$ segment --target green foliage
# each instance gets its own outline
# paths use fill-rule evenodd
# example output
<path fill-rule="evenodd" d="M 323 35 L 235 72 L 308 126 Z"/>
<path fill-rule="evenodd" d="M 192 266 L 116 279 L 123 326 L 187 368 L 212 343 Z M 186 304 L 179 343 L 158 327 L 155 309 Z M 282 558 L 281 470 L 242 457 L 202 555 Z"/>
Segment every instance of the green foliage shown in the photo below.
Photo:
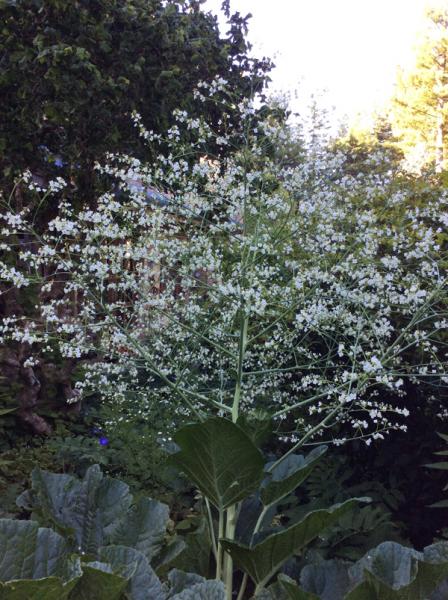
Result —
<path fill-rule="evenodd" d="M 177 432 L 174 436 L 174 440 L 180 447 L 180 451 L 170 457 L 169 461 L 179 467 L 198 486 L 201 491 L 213 504 L 217 509 L 222 510 L 227 508 L 242 500 L 255 491 L 262 479 L 264 461 L 260 452 L 244 431 L 227 419 L 221 418 L 213 418 L 199 424 L 188 425 Z"/>
<path fill-rule="evenodd" d="M 33 512 L 33 521 L 0 520 L 0 582 L 6 582 L 0 590 L 0 597 L 9 600 L 28 598 L 32 600 L 80 599 L 153 600 L 208 598 L 224 599 L 224 587 L 219 581 L 208 582 L 198 575 L 183 574 L 177 571 L 169 576 L 167 584 L 163 585 L 150 563 L 162 567 L 173 560 L 184 548 L 185 543 L 167 543 L 168 507 L 154 500 L 142 497 L 135 505 L 126 484 L 103 476 L 98 465 L 89 468 L 81 481 L 68 474 L 53 474 L 36 469 L 33 473 L 33 488 L 18 498 L 19 505 Z M 60 533 L 38 525 L 48 523 Z"/>
<path fill-rule="evenodd" d="M 21 511 L 17 506 L 15 501 L 17 496 L 29 486 L 30 473 L 35 467 L 39 466 L 43 469 L 59 472 L 61 469 L 61 464 L 50 447 L 38 439 L 34 438 L 33 439 L 16 443 L 16 448 L 0 453 L 0 496 L 2 500 L 0 507 L 0 517 L 9 517 L 18 516 Z"/>
<path fill-rule="evenodd" d="M 286 561 L 296 553 L 302 551 L 322 531 L 338 520 L 343 514 L 355 507 L 358 502 L 366 499 L 352 499 L 340 505 L 336 505 L 328 509 L 311 512 L 301 521 L 277 533 L 273 533 L 260 542 L 250 547 L 233 541 L 224 540 L 223 544 L 225 549 L 232 557 L 237 565 L 250 575 L 254 582 L 263 587 L 279 570 Z"/>
<path fill-rule="evenodd" d="M 135 494 L 154 494 L 156 490 L 160 494 L 166 491 L 165 470 L 163 464 L 167 456 L 159 440 L 159 434 L 153 423 L 135 422 L 123 422 L 115 424 L 109 433 L 108 425 L 101 425 L 107 420 L 108 412 L 101 411 L 75 424 L 66 423 L 57 427 L 56 434 L 48 441 L 47 446 L 61 463 L 66 471 L 83 475 L 88 467 L 99 463 L 104 470 L 128 483 Z M 156 428 L 164 427 L 163 423 L 157 422 Z M 101 437 L 108 443 L 101 445 Z"/>
<path fill-rule="evenodd" d="M 176 525 L 175 532 L 179 535 L 184 542 L 184 546 L 181 552 L 169 562 L 173 566 L 182 571 L 193 572 L 204 577 L 210 577 L 213 575 L 211 569 L 211 560 L 212 546 L 209 525 L 203 515 L 194 515 L 189 518 L 183 520 Z"/>
<path fill-rule="evenodd" d="M 448 470 L 448 462 L 444 461 L 440 461 L 435 463 L 427 464 L 425 466 L 432 469 L 442 470 L 443 471 Z M 434 508 L 448 508 L 448 500 L 443 500 L 430 505 Z M 448 435 L 440 433 L 436 433 L 444 442 L 448 442 Z M 441 456 L 448 456 L 448 450 L 444 450 L 435 452 L 436 455 Z M 448 490 L 448 484 L 446 484 L 442 491 Z"/>
<path fill-rule="evenodd" d="M 36 522 L 17 521 L 6 519 L 0 519 L 0 582 L 11 582 L 4 584 L 0 583 L 0 598 L 10 600 L 26 597 L 31 599 L 66 600 L 80 575 L 80 563 L 79 559 L 73 562 L 69 558 L 69 552 L 64 539 L 52 530 L 38 527 Z"/>
<path fill-rule="evenodd" d="M 438 591 L 448 574 L 448 544 L 442 543 L 432 545 L 420 552 L 393 542 L 385 542 L 370 551 L 355 564 L 339 561 L 325 561 L 305 566 L 300 575 L 300 585 L 292 579 L 283 575 L 279 576 L 277 587 L 270 586 L 270 600 L 365 600 L 421 600 L 428 597 L 437 598 Z M 279 586 L 285 591 L 286 597 L 278 593 Z"/>
<path fill-rule="evenodd" d="M 319 460 L 328 449 L 324 446 L 320 446 L 312 451 L 308 456 L 304 457 L 300 455 L 292 454 L 288 456 L 278 464 L 267 465 L 267 468 L 274 467 L 269 471 L 268 480 L 261 490 L 261 500 L 265 506 L 272 505 L 291 493 L 309 476 Z"/>
<path fill-rule="evenodd" d="M 399 146 L 405 153 L 410 163 L 418 168 L 434 162 L 439 169 L 446 169 L 447 149 L 447 122 L 448 114 L 446 77 L 447 73 L 446 55 L 448 50 L 448 40 L 447 31 L 448 15 L 446 7 L 440 3 L 440 7 L 428 9 L 424 33 L 416 50 L 415 61 L 411 68 L 398 74 L 395 96 L 391 108 L 392 121 L 394 130 L 400 138 Z"/>
<path fill-rule="evenodd" d="M 200 423 L 186 426 L 174 435 L 174 439 L 181 450 L 170 457 L 170 462 L 175 464 L 191 478 L 208 501 L 215 506 L 219 514 L 218 532 L 214 532 L 216 559 L 219 573 L 221 554 L 221 548 L 231 557 L 235 565 L 252 578 L 259 592 L 293 555 L 304 550 L 309 543 L 360 502 L 368 499 L 352 499 L 329 508 L 309 512 L 302 518 L 287 527 L 270 527 L 275 517 L 277 505 L 309 476 L 316 464 L 326 452 L 325 447 L 315 449 L 306 457 L 295 454 L 287 454 L 276 462 L 264 464 L 264 478 L 262 455 L 254 443 L 237 424 L 222 418 L 211 418 Z M 236 514 L 240 512 L 239 518 L 251 543 L 244 543 L 235 539 L 235 530 L 239 531 Z M 246 510 L 254 513 L 249 516 L 249 522 L 258 515 L 258 519 L 247 528 Z M 224 518 L 227 522 L 224 536 Z M 245 499 L 247 504 L 240 504 Z"/>
<path fill-rule="evenodd" d="M 82 481 L 68 474 L 54 474 L 35 469 L 32 475 L 32 489 L 18 496 L 17 503 L 23 508 L 33 513 L 33 517 L 39 524 L 52 526 L 72 540 L 73 549 L 96 556 L 101 546 L 116 544 L 132 547 L 143 553 L 151 561 L 161 549 L 169 516 L 167 506 L 147 498 L 141 498 L 137 504 L 133 505 L 133 498 L 129 491 L 129 487 L 123 482 L 103 476 L 97 464 L 88 469 Z"/>
<path fill-rule="evenodd" d="M 247 58 L 248 46 L 245 38 L 247 23 L 239 14 L 229 16 L 230 34 L 221 39 L 214 17 L 202 11 L 198 2 L 177 0 L 120 0 L 64 3 L 59 0 L 19 0 L 12 2 L 4 0 L 0 3 L 1 41 L 3 61 L 0 87 L 4 101 L 2 106 L 0 148 L 4 150 L 1 166 L 4 174 L 27 168 L 42 173 L 57 170 L 58 160 L 63 160 L 66 169 L 83 185 L 91 182 L 93 161 L 107 151 L 141 150 L 132 133 L 129 114 L 135 109 L 141 113 L 148 128 L 161 131 L 168 127 L 173 109 L 182 108 L 193 112 L 199 108 L 192 93 L 198 81 L 223 76 L 237 93 L 246 96 L 263 84 L 270 63 Z M 218 120 L 218 111 L 210 116 Z"/>

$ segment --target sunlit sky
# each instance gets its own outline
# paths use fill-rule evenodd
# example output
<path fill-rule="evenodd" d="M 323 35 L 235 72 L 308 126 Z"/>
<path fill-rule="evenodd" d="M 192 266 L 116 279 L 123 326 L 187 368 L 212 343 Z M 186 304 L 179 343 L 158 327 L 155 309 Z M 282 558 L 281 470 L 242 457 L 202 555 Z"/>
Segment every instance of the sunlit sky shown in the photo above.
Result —
<path fill-rule="evenodd" d="M 252 13 L 253 17 L 250 21 L 249 38 L 253 45 L 253 55 L 266 55 L 272 58 L 277 65 L 272 75 L 271 90 L 292 93 L 292 109 L 301 111 L 301 105 L 311 92 L 326 89 L 326 105 L 335 107 L 336 118 L 347 115 L 351 122 L 358 113 L 368 114 L 385 103 L 392 92 L 397 66 L 410 63 L 417 32 L 422 26 L 424 9 L 432 0 L 231 0 L 231 8 L 243 14 Z M 204 7 L 217 14 L 222 0 L 207 0 Z M 296 89 L 298 98 L 293 98 Z"/>

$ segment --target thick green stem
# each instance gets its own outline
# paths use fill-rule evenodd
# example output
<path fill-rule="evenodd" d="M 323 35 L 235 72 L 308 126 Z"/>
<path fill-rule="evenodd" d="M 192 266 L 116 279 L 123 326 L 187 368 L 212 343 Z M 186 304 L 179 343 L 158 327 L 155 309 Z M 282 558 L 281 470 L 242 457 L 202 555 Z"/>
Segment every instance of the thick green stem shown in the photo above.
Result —
<path fill-rule="evenodd" d="M 209 498 L 205 498 L 205 502 L 207 511 L 208 519 L 209 523 L 210 537 L 212 545 L 213 552 L 215 559 L 216 562 L 217 560 L 217 550 L 218 552 L 216 538 L 214 527 L 210 503 L 208 499 Z"/>
<path fill-rule="evenodd" d="M 226 590 L 227 600 L 232 600 L 233 584 L 233 561 L 230 554 L 226 553 L 224 560 L 224 579 Z M 233 541 L 235 537 L 236 521 L 236 507 L 235 505 L 228 508 L 226 512 L 227 513 L 226 524 L 226 538 Z"/>
<path fill-rule="evenodd" d="M 219 511 L 218 530 L 218 543 L 217 547 L 216 568 L 216 579 L 220 581 L 222 577 L 223 557 L 223 550 L 222 545 L 220 541 L 224 535 L 224 512 L 221 508 Z"/>

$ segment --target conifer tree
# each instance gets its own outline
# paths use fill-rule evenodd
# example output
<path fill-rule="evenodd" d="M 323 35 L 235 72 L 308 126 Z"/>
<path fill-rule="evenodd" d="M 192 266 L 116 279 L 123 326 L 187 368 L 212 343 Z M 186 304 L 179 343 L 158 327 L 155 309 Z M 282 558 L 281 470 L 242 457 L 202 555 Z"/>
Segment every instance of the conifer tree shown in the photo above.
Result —
<path fill-rule="evenodd" d="M 408 70 L 401 70 L 398 75 L 395 95 L 392 102 L 391 116 L 394 132 L 401 140 L 399 144 L 409 162 L 418 167 L 429 164 L 434 164 L 439 172 L 446 167 L 448 156 L 448 8 L 441 8 L 428 9 L 426 26 L 416 50 L 414 66 Z"/>

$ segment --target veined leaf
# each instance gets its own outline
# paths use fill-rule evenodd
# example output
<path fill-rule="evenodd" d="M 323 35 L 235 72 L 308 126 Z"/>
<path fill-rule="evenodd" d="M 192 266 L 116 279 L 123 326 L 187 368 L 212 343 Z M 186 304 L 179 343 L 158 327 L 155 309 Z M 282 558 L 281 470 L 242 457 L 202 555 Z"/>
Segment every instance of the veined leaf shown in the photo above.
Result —
<path fill-rule="evenodd" d="M 214 580 L 207 580 L 200 576 L 192 573 L 186 573 L 173 568 L 168 577 L 170 584 L 170 592 L 168 596 L 168 600 L 225 600 L 225 591 L 222 583 Z"/>
<path fill-rule="evenodd" d="M 346 600 L 364 600 L 364 598 L 376 600 L 421 600 L 428 597 L 448 575 L 448 543 L 442 542 L 425 548 L 423 553 L 393 542 L 385 542 L 372 550 L 350 569 L 350 575 L 354 581 L 358 581 L 361 583 L 347 595 Z"/>
<path fill-rule="evenodd" d="M 64 539 L 54 531 L 44 528 L 39 528 L 37 523 L 30 521 L 21 521 L 9 519 L 0 519 L 0 581 L 5 582 L 0 585 L 0 599 L 5 600 L 65 600 L 81 575 L 79 560 L 70 560 L 67 547 Z"/>
<path fill-rule="evenodd" d="M 123 592 L 128 584 L 128 579 L 113 572 L 111 567 L 108 563 L 94 562 L 83 565 L 83 574 L 72 594 L 73 600 L 105 600 L 120 600 Z"/>
<path fill-rule="evenodd" d="M 249 574 L 255 583 L 265 585 L 269 580 L 292 555 L 302 549 L 326 528 L 335 522 L 344 514 L 356 506 L 358 502 L 367 501 L 364 497 L 357 499 L 351 499 L 341 504 L 334 505 L 328 509 L 318 510 L 309 513 L 299 522 L 279 532 L 271 534 L 261 542 L 253 546 L 248 546 L 229 540 L 222 540 L 223 547 L 232 557 L 236 565 Z"/>
<path fill-rule="evenodd" d="M 327 450 L 327 446 L 321 446 L 311 451 L 306 457 L 299 455 L 293 454 L 287 457 L 274 468 L 271 473 L 269 482 L 261 488 L 261 499 L 264 505 L 268 506 L 277 502 L 291 493 L 306 479 L 321 458 Z"/>
<path fill-rule="evenodd" d="M 77 550 L 95 554 L 100 546 L 110 542 L 125 518 L 132 501 L 132 497 L 126 484 L 114 479 L 104 477 L 98 465 L 94 465 L 88 469 L 83 480 L 64 474 L 56 474 L 36 469 L 32 472 L 32 489 L 22 494 L 17 500 L 18 505 L 32 511 L 34 517 L 42 524 L 51 524 L 62 533 L 74 535 Z"/>
<path fill-rule="evenodd" d="M 285 591 L 289 600 L 320 600 L 320 598 L 314 594 L 307 592 L 300 588 L 294 580 L 284 574 L 280 574 L 278 578 L 279 583 Z"/>
<path fill-rule="evenodd" d="M 300 584 L 303 589 L 310 593 L 314 594 L 321 600 L 342 600 L 350 588 L 351 584 L 349 573 L 349 569 L 350 563 L 334 560 L 331 560 L 305 566 L 302 570 L 300 576 Z"/>
<path fill-rule="evenodd" d="M 242 429 L 227 419 L 217 417 L 198 424 L 188 425 L 177 432 L 174 436 L 174 440 L 182 450 L 168 458 L 169 463 L 177 465 L 197 486 L 217 509 L 224 509 L 242 500 L 248 496 L 258 487 L 263 475 L 263 457 L 258 449 Z"/>
<path fill-rule="evenodd" d="M 119 545 L 128 546 L 137 549 L 145 555 L 149 562 L 158 554 L 161 549 L 163 543 L 167 525 L 169 518 L 169 510 L 168 506 L 152 499 L 146 498 L 141 498 L 137 505 L 131 509 L 128 515 L 122 521 L 117 529 L 110 537 L 110 542 L 115 545 Z"/>
<path fill-rule="evenodd" d="M 102 561 L 111 565 L 113 572 L 128 580 L 128 584 L 126 589 L 126 593 L 131 600 L 165 600 L 166 596 L 161 583 L 156 574 L 142 553 L 135 549 L 123 546 L 108 546 L 100 549 L 100 557 Z"/>
<path fill-rule="evenodd" d="M 222 582 L 214 580 L 209 580 L 202 583 L 199 583 L 191 587 L 186 589 L 172 597 L 171 600 L 225 600 L 226 596 L 224 586 Z"/>

